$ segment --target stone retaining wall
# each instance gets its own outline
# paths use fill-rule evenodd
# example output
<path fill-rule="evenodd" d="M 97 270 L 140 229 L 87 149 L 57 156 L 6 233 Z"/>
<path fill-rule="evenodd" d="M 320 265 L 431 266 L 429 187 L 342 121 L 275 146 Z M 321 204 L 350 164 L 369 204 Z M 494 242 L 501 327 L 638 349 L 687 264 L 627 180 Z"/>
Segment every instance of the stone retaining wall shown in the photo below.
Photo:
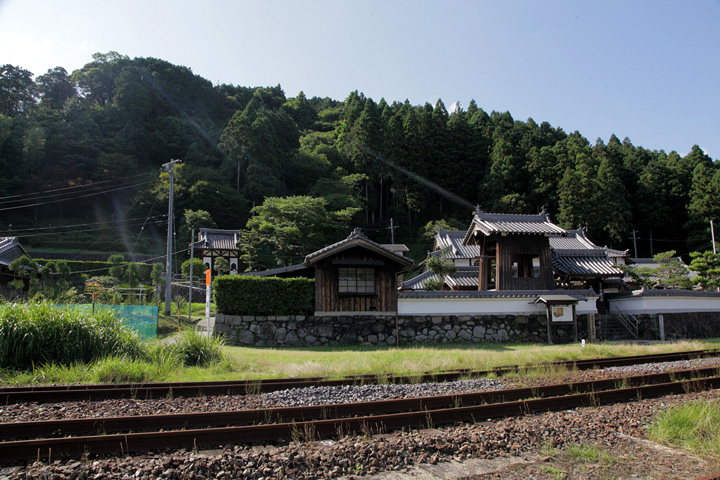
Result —
<path fill-rule="evenodd" d="M 401 345 L 440 343 L 519 342 L 547 343 L 547 319 L 545 315 L 516 316 L 512 315 L 472 316 L 351 316 L 232 316 L 219 314 L 215 320 L 215 333 L 223 335 L 229 343 L 237 345 L 270 346 L 333 346 L 358 344 L 369 345 L 396 345 L 396 333 Z M 553 324 L 552 329 L 553 344 L 574 341 L 573 324 Z M 587 338 L 587 315 L 579 315 L 578 320 L 578 338 Z"/>
<path fill-rule="evenodd" d="M 701 338 L 715 338 L 720 337 L 720 312 L 694 312 L 690 313 L 664 313 L 663 316 L 665 328 L 665 340 L 671 340 Z M 644 314 L 635 316 L 640 322 L 639 332 L 641 339 L 659 339 L 659 314 L 649 315 Z"/>

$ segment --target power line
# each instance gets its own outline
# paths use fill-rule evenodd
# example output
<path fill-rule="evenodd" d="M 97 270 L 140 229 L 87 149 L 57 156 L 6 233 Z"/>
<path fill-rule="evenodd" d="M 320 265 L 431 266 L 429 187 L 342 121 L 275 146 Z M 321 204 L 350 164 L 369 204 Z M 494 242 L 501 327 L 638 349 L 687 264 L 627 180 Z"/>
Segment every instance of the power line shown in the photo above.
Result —
<path fill-rule="evenodd" d="M 103 221 L 97 222 L 75 224 L 63 225 L 40 227 L 35 228 L 19 229 L 13 229 L 13 233 L 26 232 L 26 231 L 33 232 L 43 230 L 58 229 L 78 227 L 97 225 L 106 225 L 109 221 Z M 111 223 L 118 223 L 139 220 L 143 219 L 145 217 L 134 217 L 134 218 L 118 220 L 112 220 Z M 157 215 L 151 218 L 163 217 L 167 216 L 164 214 L 160 214 L 162 215 Z M 111 225 L 114 226 L 123 226 L 121 225 Z"/>
<path fill-rule="evenodd" d="M 23 201 L 22 197 L 29 197 L 42 195 L 46 195 L 46 196 L 52 192 L 57 192 L 71 190 L 97 188 L 102 185 L 108 183 L 117 182 L 121 183 L 127 180 L 143 176 L 148 176 L 148 173 L 141 174 L 109 180 L 100 181 L 81 185 L 78 185 L 53 189 L 40 192 L 36 192 L 0 197 L 0 203 L 9 203 Z M 55 195 L 66 195 L 64 194 L 52 194 Z M 13 199 L 20 199 L 18 200 L 11 200 Z"/>
<path fill-rule="evenodd" d="M 130 185 L 103 191 L 86 194 L 67 198 L 59 199 L 52 201 L 44 202 L 40 202 L 32 204 L 10 207 L 0 208 L 0 211 L 5 211 L 22 209 L 27 208 L 44 205 L 59 203 L 64 201 L 73 200 L 95 196 L 130 188 L 134 188 L 143 185 L 154 183 L 155 180 Z"/>
<path fill-rule="evenodd" d="M 130 227 L 142 225 L 144 226 L 146 222 L 140 222 L 136 223 L 123 225 L 95 228 L 73 230 L 72 232 L 50 232 L 30 234 L 18 235 L 17 236 L 24 238 L 44 236 L 55 235 L 59 235 L 72 233 L 79 232 L 85 232 L 100 231 L 108 229 L 117 228 Z"/>

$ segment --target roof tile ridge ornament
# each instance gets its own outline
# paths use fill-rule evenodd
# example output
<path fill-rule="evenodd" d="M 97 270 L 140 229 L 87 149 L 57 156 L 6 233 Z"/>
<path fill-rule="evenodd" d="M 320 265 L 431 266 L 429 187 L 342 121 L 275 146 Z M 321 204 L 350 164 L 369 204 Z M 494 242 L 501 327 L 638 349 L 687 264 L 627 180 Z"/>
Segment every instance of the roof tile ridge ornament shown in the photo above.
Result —
<path fill-rule="evenodd" d="M 553 223 L 551 220 L 550 215 L 546 206 L 544 205 L 541 206 L 540 215 L 545 217 L 545 220 L 549 223 Z"/>
<path fill-rule="evenodd" d="M 363 233 L 361 228 L 359 227 L 355 227 L 348 237 L 348 241 L 349 239 L 358 238 L 367 239 L 367 236 Z"/>

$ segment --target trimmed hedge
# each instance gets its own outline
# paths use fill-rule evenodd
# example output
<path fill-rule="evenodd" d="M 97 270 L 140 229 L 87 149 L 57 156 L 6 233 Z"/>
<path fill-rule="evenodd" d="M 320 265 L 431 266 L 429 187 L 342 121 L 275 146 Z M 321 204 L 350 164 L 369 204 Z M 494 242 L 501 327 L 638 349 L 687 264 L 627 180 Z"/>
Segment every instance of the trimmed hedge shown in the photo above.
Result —
<path fill-rule="evenodd" d="M 261 277 L 238 275 L 224 275 L 216 278 L 213 282 L 214 299 L 218 313 L 229 315 L 300 315 L 311 314 L 314 310 L 315 283 L 314 279 L 300 278 Z"/>

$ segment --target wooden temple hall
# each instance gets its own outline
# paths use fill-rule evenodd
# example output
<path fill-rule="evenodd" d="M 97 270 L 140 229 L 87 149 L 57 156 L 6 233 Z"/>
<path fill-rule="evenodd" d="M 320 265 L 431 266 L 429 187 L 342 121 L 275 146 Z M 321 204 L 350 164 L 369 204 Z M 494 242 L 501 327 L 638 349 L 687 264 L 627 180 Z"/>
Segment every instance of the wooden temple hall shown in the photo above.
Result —
<path fill-rule="evenodd" d="M 545 210 L 536 215 L 494 214 L 477 209 L 474 214 L 472 223 L 465 236 L 462 243 L 466 245 L 475 245 L 479 247 L 478 278 L 478 290 L 550 290 L 555 288 L 552 257 L 549 239 L 554 235 L 565 235 L 565 230 L 551 222 L 549 216 Z"/>

